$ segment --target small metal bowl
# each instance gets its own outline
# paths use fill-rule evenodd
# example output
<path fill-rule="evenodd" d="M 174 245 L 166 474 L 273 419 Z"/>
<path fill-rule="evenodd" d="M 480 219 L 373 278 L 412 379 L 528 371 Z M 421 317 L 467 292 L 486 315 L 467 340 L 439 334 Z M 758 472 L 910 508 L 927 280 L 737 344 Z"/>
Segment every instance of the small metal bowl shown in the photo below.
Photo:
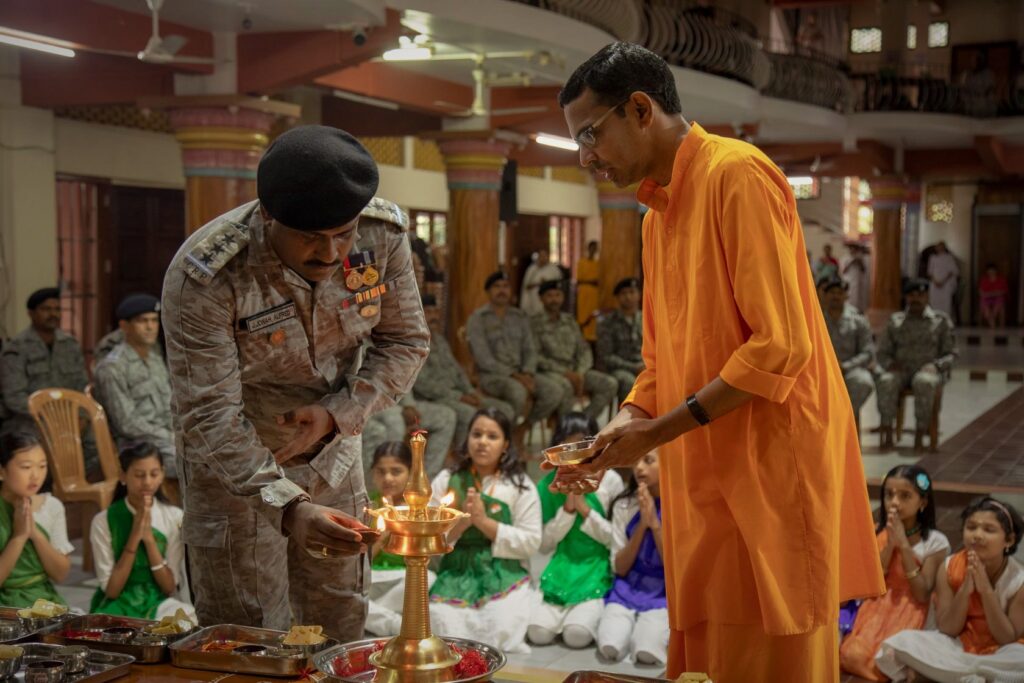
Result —
<path fill-rule="evenodd" d="M 116 627 L 110 627 L 102 630 L 100 634 L 100 641 L 111 643 L 118 643 L 122 644 L 130 642 L 138 632 L 135 628 L 120 626 Z"/>
<path fill-rule="evenodd" d="M 330 643 L 329 639 L 325 637 L 323 642 L 315 644 L 294 644 L 286 645 L 282 643 L 281 648 L 286 649 L 293 649 L 298 651 L 303 656 L 309 658 L 313 656 L 328 647 Z"/>
<path fill-rule="evenodd" d="M 19 614 L 18 618 L 22 626 L 25 631 L 37 631 L 57 623 L 61 620 L 61 617 L 38 617 L 22 616 Z"/>
<path fill-rule="evenodd" d="M 232 651 L 232 654 L 252 656 L 266 656 L 268 653 L 268 649 L 266 646 L 255 644 L 247 644 L 235 647 Z"/>
<path fill-rule="evenodd" d="M 545 449 L 541 451 L 548 462 L 556 466 L 563 466 L 578 465 L 589 460 L 597 455 L 593 448 L 596 438 L 589 438 L 581 441 L 563 444 Z"/>
<path fill-rule="evenodd" d="M 53 658 L 64 663 L 66 673 L 75 674 L 79 673 L 85 669 L 90 652 L 88 647 L 77 645 L 68 645 L 59 648 L 53 652 Z"/>
<path fill-rule="evenodd" d="M 135 636 L 131 641 L 132 645 L 143 646 L 164 646 L 168 645 L 169 641 L 167 636 L 163 635 L 154 634 L 146 632 L 142 632 Z"/>
<path fill-rule="evenodd" d="M 25 667 L 24 679 L 26 683 L 62 683 L 65 677 L 65 663 L 55 660 L 37 660 L 26 664 Z"/>
<path fill-rule="evenodd" d="M 21 622 L 19 620 L 7 619 L 0 619 L 0 640 L 10 640 L 20 637 L 24 632 Z"/>
<path fill-rule="evenodd" d="M 267 655 L 272 657 L 287 658 L 304 658 L 308 656 L 299 646 L 282 646 L 280 647 L 269 648 L 267 651 Z"/>
<path fill-rule="evenodd" d="M 17 651 L 16 656 L 0 658 L 0 678 L 14 677 L 21 669 L 24 655 L 24 649 L 17 646 L 8 646 L 11 651 Z"/>

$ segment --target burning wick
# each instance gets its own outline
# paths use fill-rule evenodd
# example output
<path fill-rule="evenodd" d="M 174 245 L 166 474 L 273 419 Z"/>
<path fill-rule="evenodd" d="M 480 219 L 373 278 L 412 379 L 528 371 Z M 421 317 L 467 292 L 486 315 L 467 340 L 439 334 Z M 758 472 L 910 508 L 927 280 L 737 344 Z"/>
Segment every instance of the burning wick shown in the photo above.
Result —
<path fill-rule="evenodd" d="M 426 430 L 421 428 L 417 428 L 416 430 L 412 432 L 412 437 L 418 436 L 422 436 L 425 438 L 426 436 L 429 432 Z"/>
<path fill-rule="evenodd" d="M 449 490 L 440 500 L 440 512 L 450 509 L 450 505 L 454 502 L 455 496 L 453 491 Z"/>

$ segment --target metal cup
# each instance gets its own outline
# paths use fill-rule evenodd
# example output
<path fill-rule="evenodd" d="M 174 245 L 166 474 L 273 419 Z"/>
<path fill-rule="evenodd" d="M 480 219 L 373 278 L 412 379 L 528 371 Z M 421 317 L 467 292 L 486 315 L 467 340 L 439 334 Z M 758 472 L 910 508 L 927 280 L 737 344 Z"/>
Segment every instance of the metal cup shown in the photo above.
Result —
<path fill-rule="evenodd" d="M 11 640 L 19 637 L 24 632 L 20 621 L 9 619 L 0 619 L 0 640 Z"/>
<path fill-rule="evenodd" d="M 266 646 L 254 644 L 236 646 L 232 651 L 233 654 L 253 656 L 266 656 L 268 649 Z"/>
<path fill-rule="evenodd" d="M 100 634 L 100 640 L 104 642 L 125 644 L 129 642 L 136 635 L 137 630 L 130 627 L 119 626 L 117 627 L 110 627 L 102 630 Z"/>
<path fill-rule="evenodd" d="M 14 677 L 21 669 L 24 655 L 24 649 L 16 646 L 9 647 L 12 651 L 17 651 L 17 655 L 10 657 L 0 658 L 0 678 Z"/>
<path fill-rule="evenodd" d="M 24 668 L 25 670 L 24 679 L 26 683 L 62 683 L 65 676 L 65 665 L 63 662 L 54 660 L 40 660 L 27 663 Z"/>

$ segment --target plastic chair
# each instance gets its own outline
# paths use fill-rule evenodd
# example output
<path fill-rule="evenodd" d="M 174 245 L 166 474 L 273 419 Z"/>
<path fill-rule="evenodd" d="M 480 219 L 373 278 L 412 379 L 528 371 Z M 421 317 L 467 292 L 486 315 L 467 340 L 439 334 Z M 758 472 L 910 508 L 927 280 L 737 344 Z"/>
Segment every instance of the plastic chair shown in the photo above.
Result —
<path fill-rule="evenodd" d="M 97 511 L 105 510 L 111 503 L 119 476 L 119 467 L 116 451 L 103 408 L 93 399 L 81 392 L 60 388 L 48 388 L 34 392 L 29 398 L 29 410 L 35 421 L 47 452 L 55 496 L 66 503 L 84 503 L 97 506 Z M 82 444 L 82 422 L 79 415 L 83 410 L 93 427 L 102 473 L 105 480 L 95 483 L 87 482 Z M 83 570 L 92 570 L 92 554 L 87 524 L 83 529 Z M 91 520 L 91 515 L 84 515 L 84 519 Z"/>

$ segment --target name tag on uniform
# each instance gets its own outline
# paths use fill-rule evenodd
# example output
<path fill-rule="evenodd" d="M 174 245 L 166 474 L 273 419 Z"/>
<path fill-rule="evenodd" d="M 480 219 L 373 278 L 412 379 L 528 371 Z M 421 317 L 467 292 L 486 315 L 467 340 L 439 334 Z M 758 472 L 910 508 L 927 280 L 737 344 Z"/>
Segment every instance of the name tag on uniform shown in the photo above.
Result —
<path fill-rule="evenodd" d="M 295 304 L 290 301 L 262 312 L 250 316 L 239 321 L 239 327 L 246 330 L 250 333 L 254 333 L 272 326 L 286 320 L 296 317 L 296 313 Z"/>

